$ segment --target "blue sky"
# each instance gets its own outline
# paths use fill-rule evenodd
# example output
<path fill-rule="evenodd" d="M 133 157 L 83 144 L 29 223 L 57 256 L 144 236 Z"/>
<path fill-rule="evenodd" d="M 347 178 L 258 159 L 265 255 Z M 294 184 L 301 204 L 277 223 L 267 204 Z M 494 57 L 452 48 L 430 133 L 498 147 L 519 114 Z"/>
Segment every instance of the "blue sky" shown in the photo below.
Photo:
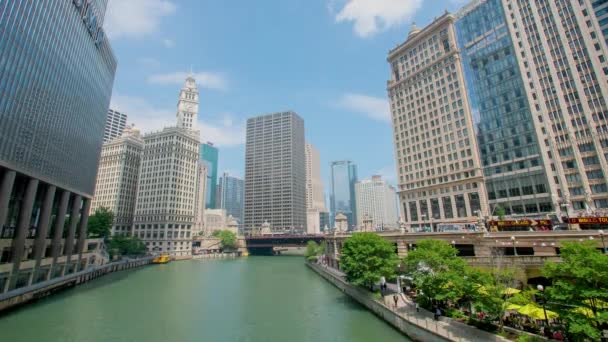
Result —
<path fill-rule="evenodd" d="M 174 124 L 178 93 L 188 72 L 192 69 L 197 79 L 200 95 L 199 124 L 202 140 L 214 142 L 220 149 L 220 174 L 224 170 L 241 177 L 244 169 L 244 124 L 248 117 L 285 110 L 295 110 L 305 121 L 307 140 L 320 150 L 325 189 L 329 187 L 329 163 L 334 160 L 350 159 L 358 165 L 360 178 L 367 178 L 374 174 L 381 174 L 395 185 L 396 173 L 386 90 L 389 69 L 386 59 L 388 50 L 404 40 L 413 21 L 423 27 L 446 9 L 453 11 L 463 4 L 461 0 L 209 0 L 110 0 L 105 27 L 119 62 L 111 107 L 128 113 L 129 121 L 145 132 Z"/>

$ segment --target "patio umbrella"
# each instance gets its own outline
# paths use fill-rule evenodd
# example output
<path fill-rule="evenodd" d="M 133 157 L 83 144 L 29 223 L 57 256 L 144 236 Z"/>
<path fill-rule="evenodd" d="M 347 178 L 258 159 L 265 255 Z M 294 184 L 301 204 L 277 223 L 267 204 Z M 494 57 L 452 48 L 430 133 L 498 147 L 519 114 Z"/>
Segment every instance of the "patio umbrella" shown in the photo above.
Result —
<path fill-rule="evenodd" d="M 545 315 L 543 310 L 544 309 L 533 304 L 528 304 L 526 305 L 521 307 L 517 310 L 519 313 L 535 319 L 545 319 Z M 552 311 L 548 310 L 546 310 L 546 314 L 548 319 L 553 319 L 558 317 L 560 316 L 556 313 Z"/>
<path fill-rule="evenodd" d="M 504 295 L 511 295 L 516 294 L 521 292 L 522 291 L 514 288 L 508 288 L 502 291 L 503 296 Z"/>
<path fill-rule="evenodd" d="M 513 304 L 509 304 L 506 308 L 506 310 L 517 310 L 521 308 L 522 307 L 521 305 Z"/>
<path fill-rule="evenodd" d="M 592 318 L 595 316 L 592 310 L 588 308 L 584 307 L 578 307 L 572 310 L 572 311 L 586 316 Z"/>

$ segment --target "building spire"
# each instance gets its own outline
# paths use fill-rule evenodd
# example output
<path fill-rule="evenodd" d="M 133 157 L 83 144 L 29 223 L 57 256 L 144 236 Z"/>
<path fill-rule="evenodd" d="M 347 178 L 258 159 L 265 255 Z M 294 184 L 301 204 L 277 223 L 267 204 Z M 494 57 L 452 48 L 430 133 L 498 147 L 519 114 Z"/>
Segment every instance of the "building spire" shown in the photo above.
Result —
<path fill-rule="evenodd" d="M 198 97 L 199 95 L 195 80 L 191 72 L 186 79 L 184 85 L 181 89 L 177 106 L 177 126 L 183 128 L 192 130 L 196 130 L 198 117 L 198 106 L 199 102 Z"/>

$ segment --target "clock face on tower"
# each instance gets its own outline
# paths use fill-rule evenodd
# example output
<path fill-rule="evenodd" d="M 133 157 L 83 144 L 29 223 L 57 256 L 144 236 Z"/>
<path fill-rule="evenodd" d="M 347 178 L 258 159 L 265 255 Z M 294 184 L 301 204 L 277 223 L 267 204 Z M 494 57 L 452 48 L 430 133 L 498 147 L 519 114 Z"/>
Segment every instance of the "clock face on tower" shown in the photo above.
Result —
<path fill-rule="evenodd" d="M 187 111 L 192 111 L 193 107 L 193 105 L 191 104 L 187 104 L 186 103 L 185 108 Z"/>

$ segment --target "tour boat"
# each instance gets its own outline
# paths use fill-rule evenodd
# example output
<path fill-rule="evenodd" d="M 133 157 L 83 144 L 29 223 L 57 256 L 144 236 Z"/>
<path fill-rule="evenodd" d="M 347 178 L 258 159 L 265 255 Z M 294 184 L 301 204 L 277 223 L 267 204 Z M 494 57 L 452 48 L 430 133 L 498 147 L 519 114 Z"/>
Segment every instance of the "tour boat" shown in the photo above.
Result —
<path fill-rule="evenodd" d="M 171 261 L 171 256 L 166 254 L 165 254 L 158 256 L 152 260 L 152 263 L 157 264 L 163 264 L 167 263 Z"/>

